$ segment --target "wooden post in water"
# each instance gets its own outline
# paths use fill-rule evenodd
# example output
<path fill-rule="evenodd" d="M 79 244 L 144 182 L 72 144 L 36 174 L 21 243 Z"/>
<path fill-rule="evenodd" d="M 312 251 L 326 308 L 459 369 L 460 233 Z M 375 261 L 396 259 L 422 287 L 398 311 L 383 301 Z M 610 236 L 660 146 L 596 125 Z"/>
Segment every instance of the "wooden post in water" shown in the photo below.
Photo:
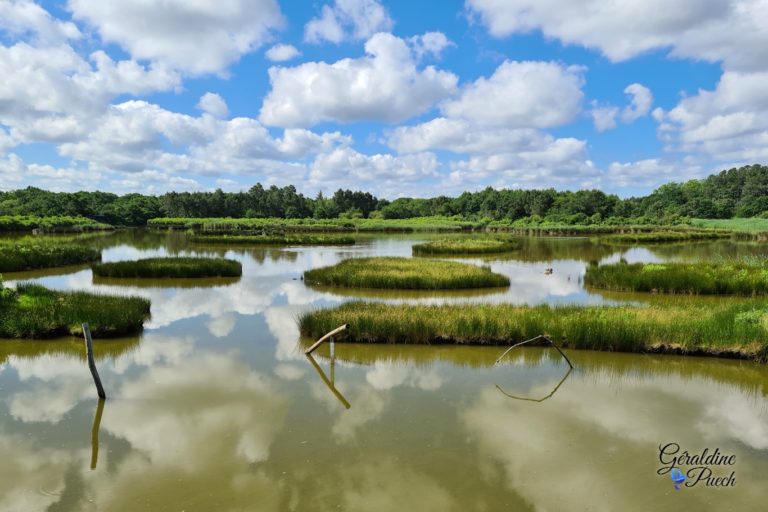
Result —
<path fill-rule="evenodd" d="M 329 338 L 342 331 L 346 330 L 349 326 L 349 324 L 345 324 L 341 326 L 326 334 L 317 341 L 304 352 L 308 355 L 310 354 Z"/>
<path fill-rule="evenodd" d="M 82 326 L 86 344 L 86 352 L 89 368 L 96 386 L 98 395 L 100 399 L 104 400 L 106 397 L 99 375 L 96 368 L 93 350 L 93 343 L 89 325 L 88 323 L 83 323 Z"/>

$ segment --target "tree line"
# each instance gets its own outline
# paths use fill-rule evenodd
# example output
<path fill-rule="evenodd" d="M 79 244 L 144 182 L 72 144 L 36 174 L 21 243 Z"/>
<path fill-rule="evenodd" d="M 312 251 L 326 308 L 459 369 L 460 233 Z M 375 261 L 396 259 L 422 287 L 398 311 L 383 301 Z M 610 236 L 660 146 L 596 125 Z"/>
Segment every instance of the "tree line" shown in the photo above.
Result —
<path fill-rule="evenodd" d="M 684 217 L 705 218 L 768 217 L 768 166 L 751 165 L 723 171 L 703 179 L 662 185 L 647 196 L 623 199 L 599 190 L 560 191 L 554 189 L 516 190 L 487 188 L 478 192 L 465 192 L 456 197 L 439 196 L 431 198 L 402 198 L 391 201 L 376 197 L 367 192 L 340 189 L 327 198 L 321 193 L 312 198 L 299 193 L 294 186 L 264 188 L 258 183 L 246 191 L 230 193 L 218 189 L 213 192 L 170 192 L 159 196 L 136 194 L 119 195 L 103 192 L 56 193 L 33 187 L 0 193 L 0 215 L 55 215 L 82 216 L 101 222 L 117 225 L 144 226 L 148 219 L 160 217 L 333 218 L 373 218 L 396 219 L 438 215 L 513 221 L 527 218 L 534 222 L 546 221 L 570 224 L 594 224 L 617 218 L 647 219 L 656 222 L 668 222 Z"/>

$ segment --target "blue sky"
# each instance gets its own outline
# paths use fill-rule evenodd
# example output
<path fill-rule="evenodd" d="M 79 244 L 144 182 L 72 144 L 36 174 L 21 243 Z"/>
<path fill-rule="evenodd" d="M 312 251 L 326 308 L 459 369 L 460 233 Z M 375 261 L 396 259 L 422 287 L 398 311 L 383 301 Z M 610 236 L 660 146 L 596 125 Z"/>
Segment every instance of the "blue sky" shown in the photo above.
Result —
<path fill-rule="evenodd" d="M 55 190 L 100 190 L 153 193 L 175 190 L 247 189 L 257 182 L 280 185 L 293 184 L 308 195 L 342 188 L 363 189 L 384 197 L 451 195 L 484 188 L 599 188 L 625 196 L 647 193 L 660 183 L 705 176 L 731 166 L 768 161 L 768 62 L 761 49 L 768 47 L 768 7 L 764 0 L 681 0 L 670 7 L 669 2 L 530 0 L 403 1 L 355 0 L 289 1 L 81 0 L 43 2 L 0 0 L 0 137 L 0 189 L 32 185 Z"/>

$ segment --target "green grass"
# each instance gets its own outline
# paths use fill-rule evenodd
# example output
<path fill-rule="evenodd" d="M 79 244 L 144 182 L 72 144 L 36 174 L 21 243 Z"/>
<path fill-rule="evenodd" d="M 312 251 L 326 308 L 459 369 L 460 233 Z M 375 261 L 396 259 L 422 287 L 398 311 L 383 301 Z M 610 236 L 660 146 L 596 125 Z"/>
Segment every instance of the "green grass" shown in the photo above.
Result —
<path fill-rule="evenodd" d="M 732 237 L 733 233 L 721 230 L 686 230 L 684 231 L 664 231 L 644 233 L 635 233 L 617 234 L 601 238 L 600 241 L 605 243 L 619 245 L 623 244 L 644 243 L 675 242 L 682 242 L 728 238 Z"/>
<path fill-rule="evenodd" d="M 604 265 L 589 265 L 584 278 L 585 284 L 606 290 L 691 294 L 726 295 L 763 295 L 768 293 L 768 265 L 761 263 L 724 262 L 668 263 L 639 263 L 631 264 L 621 262 L 616 264 Z"/>
<path fill-rule="evenodd" d="M 132 261 L 125 261 L 97 264 L 92 267 L 94 276 L 114 278 L 192 278 L 215 277 L 239 277 L 242 273 L 241 263 L 237 261 L 220 258 L 168 257 L 170 258 L 150 258 Z"/>
<path fill-rule="evenodd" d="M 295 232 L 409 232 L 420 231 L 457 232 L 482 228 L 485 224 L 456 217 L 433 216 L 405 219 L 310 219 L 256 218 L 155 218 L 148 221 L 148 227 L 153 229 L 192 230 L 196 232 L 262 234 L 281 234 Z"/>
<path fill-rule="evenodd" d="M 82 335 L 81 323 L 88 322 L 94 337 L 113 337 L 140 331 L 150 312 L 150 301 L 137 297 L 120 297 L 80 292 L 61 292 L 49 290 L 39 285 L 21 284 L 14 290 L 2 287 L 0 302 L 0 337 L 9 338 L 44 338 L 70 334 L 71 335 Z"/>
<path fill-rule="evenodd" d="M 99 261 L 101 257 L 100 251 L 80 244 L 59 242 L 54 240 L 38 240 L 33 239 L 15 242 L 0 241 L 0 272 L 11 272 L 54 267 Z"/>
<path fill-rule="evenodd" d="M 768 302 L 724 300 L 714 304 L 687 304 L 683 306 L 584 306 L 446 305 L 439 306 L 350 302 L 337 307 L 304 314 L 299 320 L 301 334 L 315 339 L 344 323 L 350 324 L 347 342 L 437 344 L 441 343 L 507 345 L 547 333 L 559 345 L 579 349 L 637 352 L 665 352 L 722 355 L 751 358 L 765 361 L 768 350 Z"/>
<path fill-rule="evenodd" d="M 505 276 L 491 272 L 490 268 L 449 261 L 389 257 L 374 257 L 372 258 L 354 258 L 345 260 L 337 265 L 310 270 L 304 273 L 304 281 L 310 285 L 333 286 L 356 288 L 405 289 L 414 290 L 418 289 L 439 290 L 510 286 L 510 280 Z"/>
<path fill-rule="evenodd" d="M 414 245 L 412 249 L 414 255 L 441 255 L 464 254 L 493 254 L 509 252 L 519 249 L 521 245 L 519 241 L 487 238 L 463 238 L 459 239 L 446 239 L 433 241 Z"/>
<path fill-rule="evenodd" d="M 114 229 L 110 225 L 101 223 L 84 217 L 56 216 L 45 216 L 47 217 L 17 215 L 11 216 L 0 216 L 0 232 L 10 232 L 31 231 L 35 230 L 43 232 L 70 232 Z"/>
<path fill-rule="evenodd" d="M 768 218 L 734 218 L 730 219 L 691 219 L 691 225 L 702 228 L 721 229 L 744 232 L 768 232 Z"/>
<path fill-rule="evenodd" d="M 190 241 L 194 243 L 204 244 L 259 245 L 355 245 L 355 238 L 349 236 L 339 235 L 311 234 L 293 234 L 291 235 L 224 235 L 194 236 L 190 237 Z"/>

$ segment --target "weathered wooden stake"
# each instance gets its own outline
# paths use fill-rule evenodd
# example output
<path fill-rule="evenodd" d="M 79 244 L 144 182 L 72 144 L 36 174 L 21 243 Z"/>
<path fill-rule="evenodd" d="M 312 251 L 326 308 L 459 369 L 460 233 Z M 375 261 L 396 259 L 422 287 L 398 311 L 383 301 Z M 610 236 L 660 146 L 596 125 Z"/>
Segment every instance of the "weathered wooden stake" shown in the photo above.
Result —
<path fill-rule="evenodd" d="M 98 395 L 100 399 L 104 400 L 106 397 L 99 375 L 96 368 L 93 350 L 93 343 L 90 330 L 88 323 L 83 323 L 82 326 L 86 344 L 86 352 L 89 368 L 96 386 Z"/>
<path fill-rule="evenodd" d="M 326 334 L 317 341 L 310 347 L 305 351 L 305 354 L 310 354 L 329 338 L 338 333 L 345 330 L 349 327 L 349 324 L 345 324 L 341 326 Z"/>

